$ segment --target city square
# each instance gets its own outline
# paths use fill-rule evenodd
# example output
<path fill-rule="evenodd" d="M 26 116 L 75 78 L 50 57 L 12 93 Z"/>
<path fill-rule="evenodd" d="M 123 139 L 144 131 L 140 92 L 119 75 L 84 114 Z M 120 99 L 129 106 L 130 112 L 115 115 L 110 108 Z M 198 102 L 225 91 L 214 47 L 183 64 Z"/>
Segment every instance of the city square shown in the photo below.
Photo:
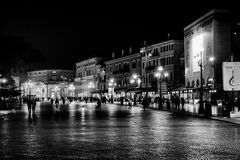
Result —
<path fill-rule="evenodd" d="M 143 6 L 139 3 L 121 3 L 112 6 L 92 4 L 88 7 L 82 3 L 68 2 L 24 2 L 0 5 L 2 23 L 0 27 L 0 160 L 31 160 L 100 159 L 126 160 L 130 159 L 143 160 L 180 159 L 184 160 L 207 159 L 240 159 L 240 28 L 240 10 L 231 3 L 220 7 L 220 3 L 200 3 L 196 6 L 185 2 L 167 2 L 159 6 L 146 1 Z"/>

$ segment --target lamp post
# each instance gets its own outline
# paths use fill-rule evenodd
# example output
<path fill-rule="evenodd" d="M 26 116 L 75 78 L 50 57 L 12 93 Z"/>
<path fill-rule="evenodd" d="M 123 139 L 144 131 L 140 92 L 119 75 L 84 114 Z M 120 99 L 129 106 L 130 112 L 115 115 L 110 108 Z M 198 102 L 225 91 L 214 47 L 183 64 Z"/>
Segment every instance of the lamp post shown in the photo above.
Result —
<path fill-rule="evenodd" d="M 141 78 L 140 80 L 139 75 L 135 74 L 133 74 L 130 80 L 131 85 L 132 84 L 135 84 L 137 86 L 141 84 Z"/>
<path fill-rule="evenodd" d="M 113 103 L 114 87 L 115 88 L 117 84 L 116 83 L 114 78 L 111 78 L 109 81 L 108 85 L 110 94 L 111 96 L 111 103 Z"/>
<path fill-rule="evenodd" d="M 135 86 L 139 86 L 141 83 L 141 78 L 140 80 L 139 75 L 135 74 L 133 74 L 130 80 L 131 85 L 132 84 L 135 84 Z M 134 105 L 136 105 L 136 95 L 134 95 Z"/>
<path fill-rule="evenodd" d="M 209 60 L 212 64 L 211 63 L 212 69 L 213 74 L 212 72 L 212 78 L 209 80 L 212 81 L 213 89 L 215 89 L 215 68 L 214 67 L 215 57 L 211 56 L 209 59 Z"/>
<path fill-rule="evenodd" d="M 160 87 L 159 90 L 159 97 L 160 95 L 159 104 L 159 108 L 160 110 L 163 106 L 162 105 L 162 79 L 165 79 L 163 78 L 168 77 L 168 73 L 166 72 L 164 72 L 164 68 L 161 66 L 159 66 L 156 73 L 155 72 L 155 77 L 158 78 L 159 78 Z"/>
<path fill-rule="evenodd" d="M 144 49 L 139 52 L 144 53 L 145 53 L 145 61 L 144 65 L 145 73 L 145 88 L 147 88 L 147 85 L 148 87 L 147 78 L 147 71 L 148 57 L 152 56 L 151 55 L 151 53 L 148 54 L 148 49 L 146 43 L 146 41 L 144 41 Z M 147 89 L 146 90 L 146 99 L 148 97 L 148 93 Z M 141 70 L 142 72 L 142 67 Z"/>
<path fill-rule="evenodd" d="M 201 48 L 200 52 L 200 56 L 198 62 L 198 64 L 200 68 L 200 90 L 199 105 L 199 114 L 204 114 L 203 99 L 203 80 L 202 82 L 203 74 L 203 59 L 202 61 L 203 57 L 203 48 Z"/>
<path fill-rule="evenodd" d="M 8 81 L 7 80 L 6 78 L 0 78 L 0 103 L 1 101 L 0 106 L 1 109 L 2 105 L 2 93 L 1 95 L 2 84 L 4 84 Z M 0 76 L 2 76 L 1 73 Z"/>

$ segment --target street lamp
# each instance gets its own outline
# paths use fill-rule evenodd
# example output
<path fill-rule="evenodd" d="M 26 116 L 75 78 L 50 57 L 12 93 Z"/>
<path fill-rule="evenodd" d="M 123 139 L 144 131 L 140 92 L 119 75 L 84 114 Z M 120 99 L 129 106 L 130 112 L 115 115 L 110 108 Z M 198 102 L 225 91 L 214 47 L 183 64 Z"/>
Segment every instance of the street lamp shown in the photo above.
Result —
<path fill-rule="evenodd" d="M 109 80 L 108 87 L 109 91 L 111 95 L 111 102 L 113 103 L 114 87 L 115 88 L 117 84 L 118 83 L 116 83 L 114 78 L 112 78 Z"/>
<path fill-rule="evenodd" d="M 156 73 L 155 72 L 155 77 L 158 78 L 159 78 L 160 86 L 159 93 L 160 97 L 159 104 L 159 109 L 163 107 L 162 104 L 162 79 L 165 79 L 163 78 L 168 77 L 168 73 L 166 72 L 164 72 L 164 68 L 161 66 L 159 66 Z"/>
<path fill-rule="evenodd" d="M 0 78 L 0 103 L 1 101 L 0 108 L 2 105 L 2 95 L 1 94 L 2 84 L 4 84 L 8 81 L 7 80 L 6 78 Z M 1 77 L 1 73 L 0 75 Z"/>
<path fill-rule="evenodd" d="M 152 56 L 152 54 L 150 53 L 148 53 L 148 49 L 146 43 L 146 41 L 144 41 L 144 48 L 139 52 L 144 53 L 145 53 L 145 61 L 144 65 L 145 73 L 145 87 L 147 88 L 148 85 L 147 80 L 147 71 L 148 57 Z M 146 88 L 146 97 L 148 97 L 148 92 Z M 142 67 L 141 70 L 142 72 Z"/>
<path fill-rule="evenodd" d="M 135 84 L 140 85 L 141 81 L 141 78 L 140 80 L 139 75 L 135 74 L 133 74 L 130 80 L 131 85 L 132 84 Z"/>
<path fill-rule="evenodd" d="M 202 71 L 203 65 L 203 53 L 204 49 L 202 47 L 200 50 L 200 56 L 198 62 L 198 64 L 200 68 L 200 90 L 199 105 L 199 114 L 204 114 L 203 101 L 203 79 L 202 81 L 203 75 L 203 69 Z"/>

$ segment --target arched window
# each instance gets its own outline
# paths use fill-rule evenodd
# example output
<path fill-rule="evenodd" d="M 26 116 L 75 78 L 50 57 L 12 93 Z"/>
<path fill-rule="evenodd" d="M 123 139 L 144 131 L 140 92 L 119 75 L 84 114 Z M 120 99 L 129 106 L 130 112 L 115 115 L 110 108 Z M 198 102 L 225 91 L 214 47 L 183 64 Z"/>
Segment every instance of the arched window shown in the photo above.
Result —
<path fill-rule="evenodd" d="M 205 83 L 205 79 L 203 77 L 202 81 L 202 85 L 206 84 Z"/>
<path fill-rule="evenodd" d="M 195 82 L 196 81 L 192 80 L 192 85 L 190 86 L 194 87 L 195 86 Z"/>
<path fill-rule="evenodd" d="M 187 87 L 190 87 L 190 82 L 188 80 L 187 85 Z"/>
<path fill-rule="evenodd" d="M 196 86 L 198 87 L 200 83 L 199 84 L 199 79 L 197 79 Z"/>

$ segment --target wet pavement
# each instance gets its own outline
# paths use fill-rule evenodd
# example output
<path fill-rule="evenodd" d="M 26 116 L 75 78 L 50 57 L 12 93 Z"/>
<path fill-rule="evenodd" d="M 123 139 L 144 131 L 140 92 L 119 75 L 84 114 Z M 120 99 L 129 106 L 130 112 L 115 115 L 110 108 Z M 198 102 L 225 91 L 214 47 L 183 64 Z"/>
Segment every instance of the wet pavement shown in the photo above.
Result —
<path fill-rule="evenodd" d="M 9 113 L 5 119 L 0 121 L 0 159 L 39 159 L 50 160 L 55 159 L 59 160 L 66 159 L 120 159 L 124 160 L 129 159 L 190 159 L 240 159 L 240 125 L 233 124 L 199 117 L 195 117 L 174 113 L 164 111 L 150 110 L 143 111 L 141 107 L 134 107 L 130 109 L 126 106 L 122 106 L 111 104 L 103 105 L 101 110 L 97 110 L 94 104 L 73 103 L 67 106 L 61 106 L 58 111 L 45 104 L 37 105 L 35 115 L 29 116 L 26 106 L 19 110 L 14 110 Z"/>

